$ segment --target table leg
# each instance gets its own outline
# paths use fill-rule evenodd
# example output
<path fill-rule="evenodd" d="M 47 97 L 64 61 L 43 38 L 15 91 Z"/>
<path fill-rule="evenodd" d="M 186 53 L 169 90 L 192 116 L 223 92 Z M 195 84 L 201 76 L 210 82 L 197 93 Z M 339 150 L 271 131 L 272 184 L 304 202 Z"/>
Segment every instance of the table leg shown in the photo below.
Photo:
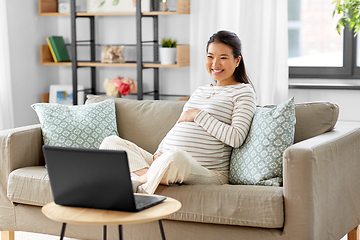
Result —
<path fill-rule="evenodd" d="M 66 228 L 66 223 L 63 223 L 62 226 L 60 238 L 60 240 L 63 240 Z"/>
<path fill-rule="evenodd" d="M 103 227 L 103 240 L 106 240 L 107 236 L 107 227 L 105 224 Z"/>
<path fill-rule="evenodd" d="M 161 234 L 162 240 L 166 240 L 163 227 L 162 222 L 161 220 L 158 220 L 160 230 Z"/>
<path fill-rule="evenodd" d="M 119 225 L 119 240 L 123 240 L 122 231 L 122 225 Z"/>

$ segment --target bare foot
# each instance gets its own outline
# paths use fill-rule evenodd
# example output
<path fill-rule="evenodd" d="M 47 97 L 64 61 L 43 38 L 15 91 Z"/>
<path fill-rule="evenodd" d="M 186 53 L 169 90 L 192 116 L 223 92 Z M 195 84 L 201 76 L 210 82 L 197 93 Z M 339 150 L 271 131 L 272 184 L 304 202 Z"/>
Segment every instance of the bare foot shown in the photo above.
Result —
<path fill-rule="evenodd" d="M 147 174 L 145 174 L 140 176 L 139 176 L 136 180 L 142 183 L 143 184 L 147 182 Z"/>
<path fill-rule="evenodd" d="M 149 168 L 145 168 L 132 172 L 139 176 L 136 180 L 142 183 L 143 184 L 147 182 L 147 172 Z"/>
<path fill-rule="evenodd" d="M 142 169 L 132 172 L 139 176 L 141 176 L 147 173 L 147 172 L 149 168 L 147 168 L 147 167 Z"/>

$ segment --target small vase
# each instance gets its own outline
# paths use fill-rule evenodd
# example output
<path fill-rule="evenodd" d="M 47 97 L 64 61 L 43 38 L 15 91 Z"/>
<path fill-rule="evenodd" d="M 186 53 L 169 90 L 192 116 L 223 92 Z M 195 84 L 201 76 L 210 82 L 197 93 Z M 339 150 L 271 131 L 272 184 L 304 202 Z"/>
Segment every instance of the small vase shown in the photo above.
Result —
<path fill-rule="evenodd" d="M 167 0 L 159 0 L 159 11 L 165 12 L 169 11 L 168 7 L 167 6 Z"/>
<path fill-rule="evenodd" d="M 172 48 L 162 47 L 159 49 L 160 53 L 160 61 L 162 65 L 170 65 L 175 64 L 176 60 L 176 48 Z"/>

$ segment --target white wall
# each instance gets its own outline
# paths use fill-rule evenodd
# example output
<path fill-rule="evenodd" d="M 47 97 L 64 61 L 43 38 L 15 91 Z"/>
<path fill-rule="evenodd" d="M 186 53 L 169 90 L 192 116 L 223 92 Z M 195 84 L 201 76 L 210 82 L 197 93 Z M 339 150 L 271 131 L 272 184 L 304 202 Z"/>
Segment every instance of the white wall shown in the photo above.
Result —
<path fill-rule="evenodd" d="M 16 1 L 6 0 L 7 6 L 9 30 L 11 79 L 13 92 L 15 127 L 38 123 L 37 116 L 29 105 L 41 101 L 41 94 L 49 91 L 50 84 L 71 84 L 71 67 L 41 66 L 39 58 L 39 46 L 46 43 L 46 37 L 53 35 L 63 35 L 66 42 L 70 42 L 70 17 L 39 17 L 37 1 L 23 1 L 20 8 Z M 321 101 L 330 101 L 336 103 L 340 106 L 340 113 L 339 120 L 348 123 L 360 123 L 360 113 L 358 105 L 360 101 L 360 95 L 358 90 L 317 90 L 289 89 L 289 97 L 294 96 L 296 102 Z M 97 17 L 96 26 L 98 30 L 96 37 L 99 42 L 111 44 L 122 43 L 135 43 L 135 18 L 128 16 L 114 17 Z M 160 87 L 162 93 L 177 94 L 189 94 L 189 67 L 175 69 L 160 69 Z M 189 30 L 190 24 L 188 15 L 179 15 L 177 16 L 159 16 L 160 30 L 160 37 L 172 37 L 178 39 L 179 44 L 189 44 Z M 136 68 L 112 68 L 98 68 L 98 85 L 102 90 L 102 82 L 107 77 L 115 77 L 119 75 L 136 79 Z M 144 29 L 143 36 L 144 40 L 151 38 L 152 28 L 150 19 L 144 19 L 143 23 Z M 151 90 L 152 82 L 152 70 L 144 70 L 145 90 Z M 89 74 L 87 69 L 79 69 L 80 83 L 89 86 Z M 79 21 L 78 35 L 85 38 L 88 33 L 86 23 Z"/>
<path fill-rule="evenodd" d="M 37 1 L 22 1 L 20 5 L 17 1 L 6 0 L 8 22 L 10 53 L 10 59 L 11 77 L 15 124 L 16 127 L 37 123 L 39 122 L 35 113 L 30 106 L 32 103 L 40 102 L 42 93 L 47 92 L 50 84 L 58 82 L 58 69 L 53 67 L 40 66 L 39 51 L 39 45 L 46 43 L 45 39 L 47 35 L 56 34 L 57 30 L 56 21 L 55 17 L 39 17 Z"/>

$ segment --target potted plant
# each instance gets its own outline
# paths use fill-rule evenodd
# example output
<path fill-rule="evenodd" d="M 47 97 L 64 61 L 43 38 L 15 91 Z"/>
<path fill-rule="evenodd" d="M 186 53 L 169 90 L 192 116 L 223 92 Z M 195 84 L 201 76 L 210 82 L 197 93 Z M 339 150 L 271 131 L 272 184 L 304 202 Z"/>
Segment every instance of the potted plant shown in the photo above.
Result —
<path fill-rule="evenodd" d="M 160 53 L 160 60 L 161 64 L 166 65 L 168 65 L 175 64 L 176 60 L 176 52 L 177 40 L 173 40 L 170 38 L 163 38 L 161 44 L 161 48 L 159 49 Z"/>
<path fill-rule="evenodd" d="M 354 29 L 354 35 L 355 37 L 358 33 L 360 29 L 360 0 L 334 0 L 333 2 L 335 5 L 335 9 L 333 13 L 333 17 L 337 12 L 337 14 L 341 14 L 343 15 L 339 20 L 336 27 L 339 35 L 341 31 L 348 23 L 350 30 Z"/>

